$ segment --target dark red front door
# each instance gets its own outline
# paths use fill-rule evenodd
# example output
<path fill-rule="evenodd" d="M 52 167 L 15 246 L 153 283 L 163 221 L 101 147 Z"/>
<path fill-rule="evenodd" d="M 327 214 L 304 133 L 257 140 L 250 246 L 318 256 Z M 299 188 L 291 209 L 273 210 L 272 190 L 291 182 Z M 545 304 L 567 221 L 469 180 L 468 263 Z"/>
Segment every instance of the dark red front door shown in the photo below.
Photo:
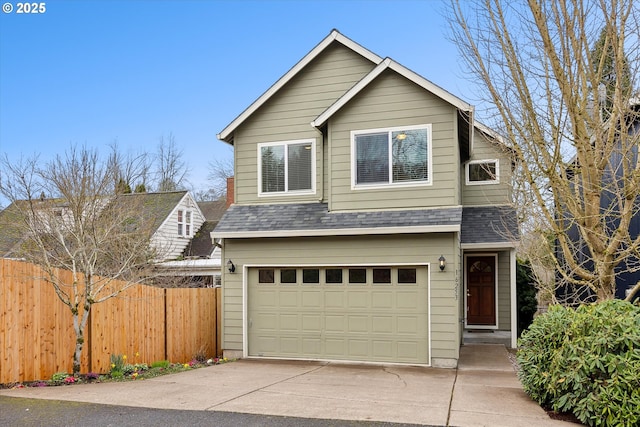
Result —
<path fill-rule="evenodd" d="M 473 325 L 484 326 L 489 325 L 493 326 L 496 324 L 495 293 L 495 258 L 491 256 L 469 256 L 467 259 L 467 325 Z"/>

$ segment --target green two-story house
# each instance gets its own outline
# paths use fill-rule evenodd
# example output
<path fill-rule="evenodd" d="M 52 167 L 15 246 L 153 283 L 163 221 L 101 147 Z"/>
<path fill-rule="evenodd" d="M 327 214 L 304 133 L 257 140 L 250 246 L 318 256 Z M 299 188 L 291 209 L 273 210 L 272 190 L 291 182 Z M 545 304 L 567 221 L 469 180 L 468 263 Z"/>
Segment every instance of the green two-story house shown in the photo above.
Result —
<path fill-rule="evenodd" d="M 495 133 L 474 121 L 474 107 L 389 58 L 380 57 L 334 30 L 217 135 L 234 147 L 235 184 L 233 202 L 211 236 L 221 239 L 223 263 L 222 344 L 225 356 L 414 364 L 447 367 L 456 366 L 464 330 L 506 331 L 514 347 L 516 334 L 515 289 L 515 251 L 518 235 L 515 212 L 511 205 L 512 160 Z"/>

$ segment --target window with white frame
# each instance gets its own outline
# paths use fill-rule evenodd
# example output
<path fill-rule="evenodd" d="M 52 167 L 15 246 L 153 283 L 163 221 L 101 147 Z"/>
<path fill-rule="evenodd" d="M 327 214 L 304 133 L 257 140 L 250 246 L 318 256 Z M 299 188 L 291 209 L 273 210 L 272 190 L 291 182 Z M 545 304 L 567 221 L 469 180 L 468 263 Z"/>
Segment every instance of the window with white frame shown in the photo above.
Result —
<path fill-rule="evenodd" d="M 366 186 L 431 184 L 431 125 L 413 126 L 357 131 L 351 132 L 352 162 L 352 182 L 354 187 Z"/>
<path fill-rule="evenodd" d="M 499 161 L 495 158 L 490 160 L 479 160 L 469 161 L 466 165 L 466 184 L 469 185 L 492 184 L 499 183 Z"/>
<path fill-rule="evenodd" d="M 192 212 L 187 210 L 178 210 L 177 214 L 178 218 L 177 220 L 178 230 L 178 235 L 181 236 L 190 237 L 192 234 Z"/>
<path fill-rule="evenodd" d="M 272 195 L 310 193 L 315 193 L 315 139 L 301 140 L 258 144 L 258 181 L 259 195 Z"/>

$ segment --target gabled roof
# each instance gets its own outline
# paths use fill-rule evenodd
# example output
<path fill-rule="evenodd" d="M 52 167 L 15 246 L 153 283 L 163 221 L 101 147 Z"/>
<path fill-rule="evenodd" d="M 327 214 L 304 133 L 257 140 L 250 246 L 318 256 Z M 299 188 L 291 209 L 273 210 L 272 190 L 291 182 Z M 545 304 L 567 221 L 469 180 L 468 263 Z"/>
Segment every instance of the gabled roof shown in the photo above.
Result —
<path fill-rule="evenodd" d="M 338 42 L 362 56 L 375 64 L 381 63 L 382 58 L 348 38 L 343 35 L 335 29 L 317 45 L 285 74 L 235 119 L 217 135 L 218 139 L 233 144 L 233 131 L 239 126 L 250 116 L 271 98 L 278 91 L 330 45 L 334 42 Z"/>
<path fill-rule="evenodd" d="M 370 72 L 313 121 L 311 123 L 312 127 L 320 128 L 328 121 L 330 117 L 338 111 L 379 76 L 386 70 L 390 69 L 394 71 L 421 87 L 434 94 L 460 110 L 469 112 L 473 110 L 473 106 L 469 104 L 402 65 L 387 57 L 383 60 Z"/>
<path fill-rule="evenodd" d="M 112 203 L 124 203 L 130 205 L 134 204 L 139 205 L 142 210 L 145 217 L 153 222 L 149 224 L 153 232 L 157 231 L 167 219 L 183 198 L 187 195 L 188 191 L 182 191 L 165 192 L 151 193 L 138 193 L 124 194 L 115 199 Z"/>

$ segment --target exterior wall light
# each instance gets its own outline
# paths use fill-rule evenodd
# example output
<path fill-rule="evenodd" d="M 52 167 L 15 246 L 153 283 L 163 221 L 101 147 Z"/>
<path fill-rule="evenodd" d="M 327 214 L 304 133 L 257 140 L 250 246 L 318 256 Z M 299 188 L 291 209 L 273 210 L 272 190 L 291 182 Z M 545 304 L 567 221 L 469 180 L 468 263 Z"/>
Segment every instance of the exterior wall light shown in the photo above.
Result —
<path fill-rule="evenodd" d="M 232 261 L 232 260 L 229 259 L 226 264 L 227 268 L 230 273 L 234 273 L 236 269 L 236 267 Z"/>
<path fill-rule="evenodd" d="M 439 262 L 439 267 L 441 271 L 444 271 L 446 266 L 446 260 L 444 256 L 442 254 L 438 260 Z"/>

